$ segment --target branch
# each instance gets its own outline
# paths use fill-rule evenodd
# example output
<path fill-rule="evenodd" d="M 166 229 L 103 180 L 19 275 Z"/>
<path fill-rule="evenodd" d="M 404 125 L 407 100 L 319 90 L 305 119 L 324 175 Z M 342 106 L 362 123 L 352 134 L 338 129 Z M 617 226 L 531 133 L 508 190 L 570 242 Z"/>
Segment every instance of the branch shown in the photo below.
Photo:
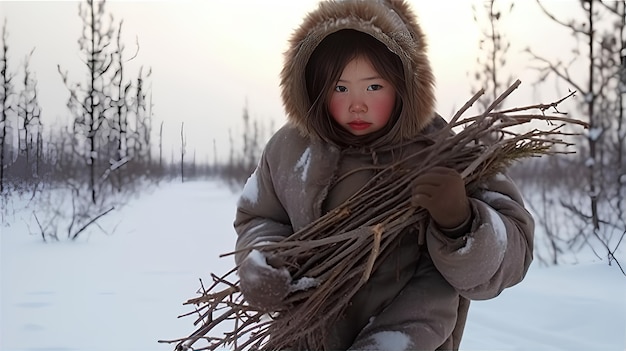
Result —
<path fill-rule="evenodd" d="M 45 234 L 45 230 L 43 228 L 35 212 L 33 210 L 33 215 L 35 218 L 38 225 L 39 226 L 41 235 L 44 242 L 47 242 Z"/>
<path fill-rule="evenodd" d="M 80 228 L 72 237 L 71 235 L 71 240 L 75 240 L 81 232 L 82 232 L 88 227 L 95 222 L 100 218 L 107 214 L 113 210 L 114 210 L 114 207 L 111 207 L 111 208 L 105 211 L 93 218 L 87 223 Z"/>
<path fill-rule="evenodd" d="M 569 72 L 565 67 L 562 71 L 556 66 L 546 59 L 538 56 L 529 49 L 525 50 L 535 59 L 547 65 L 543 68 L 549 70 L 565 81 L 569 84 L 573 86 L 575 90 L 584 94 L 585 90 L 577 84 L 574 81 L 569 74 Z"/>
<path fill-rule="evenodd" d="M 620 1 L 616 1 L 614 0 L 610 1 L 611 5 L 614 5 L 612 6 L 606 3 L 609 1 L 604 1 L 600 0 L 599 3 L 599 4 L 607 10 L 616 15 L 621 16 L 623 15 L 618 12 L 618 6 Z"/>
<path fill-rule="evenodd" d="M 513 108 L 499 111 L 499 113 L 508 114 L 528 110 L 532 109 L 536 109 L 544 112 L 551 108 L 553 108 L 556 113 L 563 114 L 568 114 L 559 111 L 557 106 L 567 99 L 573 97 L 577 91 L 570 91 L 568 95 L 554 102 L 547 104 L 539 104 L 522 107 L 517 108 Z M 568 122 L 572 122 L 570 119 Z"/>
<path fill-rule="evenodd" d="M 121 159 L 122 160 L 114 161 L 112 162 L 109 168 L 107 168 L 100 178 L 99 183 L 102 184 L 109 177 L 111 173 L 118 169 L 127 163 L 131 160 L 131 157 L 127 156 L 126 156 Z"/>
<path fill-rule="evenodd" d="M 551 20 L 560 25 L 567 28 L 572 30 L 575 33 L 582 34 L 588 36 L 591 34 L 588 31 L 584 29 L 580 29 L 575 26 L 573 22 L 569 23 L 566 23 L 558 19 L 549 11 L 544 7 L 540 1 L 541 0 L 536 0 L 537 3 L 541 9 L 544 14 L 548 16 Z"/>

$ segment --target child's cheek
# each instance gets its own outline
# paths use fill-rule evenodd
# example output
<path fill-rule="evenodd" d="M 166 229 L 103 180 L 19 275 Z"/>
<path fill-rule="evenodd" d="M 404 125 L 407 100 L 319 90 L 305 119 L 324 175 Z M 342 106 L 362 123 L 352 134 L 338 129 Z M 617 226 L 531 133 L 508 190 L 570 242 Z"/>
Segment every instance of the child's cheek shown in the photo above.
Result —
<path fill-rule="evenodd" d="M 346 100 L 341 98 L 341 97 L 334 96 L 330 98 L 329 107 L 329 112 L 334 120 L 339 123 L 341 123 L 342 119 L 342 115 L 344 115 L 347 109 L 345 101 Z"/>
<path fill-rule="evenodd" d="M 395 94 L 386 94 L 382 96 L 374 101 L 371 101 L 370 108 L 372 113 L 372 117 L 375 118 L 377 123 L 383 125 L 387 123 L 390 118 L 394 108 L 395 104 Z"/>

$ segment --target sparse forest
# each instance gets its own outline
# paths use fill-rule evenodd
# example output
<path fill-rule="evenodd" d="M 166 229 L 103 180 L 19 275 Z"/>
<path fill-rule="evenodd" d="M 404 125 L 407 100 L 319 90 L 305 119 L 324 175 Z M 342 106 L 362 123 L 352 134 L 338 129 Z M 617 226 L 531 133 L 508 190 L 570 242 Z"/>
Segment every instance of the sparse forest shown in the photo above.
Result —
<path fill-rule="evenodd" d="M 127 70 L 128 61 L 137 60 L 141 38 L 131 47 L 122 41 L 123 21 L 107 11 L 105 1 L 86 0 L 80 3 L 78 12 L 83 24 L 82 32 L 77 33 L 78 51 L 84 65 L 79 73 L 83 78 L 79 81 L 73 81 L 67 67 L 58 67 L 59 78 L 65 84 L 68 94 L 67 111 L 72 123 L 56 128 L 40 105 L 36 74 L 29 65 L 30 58 L 38 54 L 35 47 L 28 53 L 13 52 L 11 48 L 11 19 L 3 19 L 0 59 L 0 187 L 3 223 L 10 194 L 29 194 L 35 208 L 48 208 L 44 213 L 33 212 L 39 227 L 30 229 L 46 241 L 77 239 L 86 229 L 95 227 L 110 233 L 114 228 L 99 228 L 98 219 L 113 211 L 121 210 L 129 198 L 162 181 L 186 181 L 192 179 L 212 177 L 239 189 L 256 166 L 266 139 L 275 129 L 274 125 L 267 126 L 252 117 L 247 104 L 242 109 L 243 130 L 240 136 L 231 132 L 229 158 L 223 162 L 196 159 L 194 145 L 187 145 L 184 122 L 180 127 L 180 150 L 178 154 L 166 155 L 163 146 L 163 124 L 153 125 L 152 72 L 149 62 L 142 63 L 138 72 Z M 545 264 L 559 264 L 561 253 L 576 251 L 588 246 L 604 248 L 596 254 L 613 262 L 613 254 L 626 238 L 626 28 L 626 1 L 582 0 L 571 4 L 580 7 L 580 17 L 562 18 L 536 1 L 546 16 L 536 21 L 552 21 L 562 26 L 568 34 L 560 40 L 572 40 L 572 49 L 556 59 L 545 57 L 530 46 L 523 56 L 536 69 L 538 86 L 549 77 L 558 79 L 575 91 L 577 111 L 560 111 L 589 124 L 590 128 L 576 138 L 576 154 L 528 160 L 512 167 L 512 174 L 524 190 L 532 191 L 531 209 L 536 215 L 536 223 L 548 234 L 539 242 L 538 259 Z M 474 8 L 474 19 L 481 32 L 475 70 L 469 73 L 476 83 L 467 90 L 472 93 L 482 88 L 491 101 L 513 81 L 514 74 L 507 66 L 510 44 L 501 25 L 516 13 L 513 2 L 490 0 Z M 571 228 L 563 228 L 554 220 L 564 214 L 572 219 Z M 564 190 L 572 195 L 566 199 L 554 196 Z M 71 209 L 58 205 L 71 202 Z"/>
<path fill-rule="evenodd" d="M 140 48 L 139 41 L 129 49 L 122 40 L 123 22 L 107 11 L 105 1 L 86 0 L 78 5 L 83 27 L 78 39 L 79 51 L 83 64 L 81 81 L 71 81 L 67 68 L 58 65 L 59 77 L 67 88 L 69 96 L 66 105 L 72 122 L 55 130 L 39 104 L 36 73 L 29 66 L 29 60 L 36 52 L 35 47 L 20 64 L 12 53 L 9 19 L 5 19 L 2 31 L 2 75 L 0 135 L 0 191 L 3 195 L 2 217 L 4 217 L 6 194 L 30 194 L 33 207 L 47 208 L 51 211 L 33 212 L 39 227 L 31 229 L 40 235 L 44 241 L 52 240 L 75 239 L 90 226 L 98 226 L 98 219 L 115 210 L 121 209 L 130 197 L 163 180 L 185 181 L 200 177 L 218 177 L 235 187 L 239 186 L 253 170 L 262 147 L 260 141 L 264 132 L 258 122 L 250 119 L 247 107 L 243 111 L 244 128 L 242 153 L 231 145 L 230 158 L 226 164 L 202 163 L 195 159 L 195 153 L 186 143 L 184 123 L 180 126 L 180 154 L 169 159 L 163 153 L 161 124 L 157 140 L 153 139 L 153 121 L 151 85 L 151 68 L 142 64 L 135 76 L 127 68 L 128 62 L 135 59 Z M 69 200 L 71 209 L 58 205 Z M 114 229 L 98 228 L 106 233 Z M 231 135 L 233 146 L 236 137 Z"/>

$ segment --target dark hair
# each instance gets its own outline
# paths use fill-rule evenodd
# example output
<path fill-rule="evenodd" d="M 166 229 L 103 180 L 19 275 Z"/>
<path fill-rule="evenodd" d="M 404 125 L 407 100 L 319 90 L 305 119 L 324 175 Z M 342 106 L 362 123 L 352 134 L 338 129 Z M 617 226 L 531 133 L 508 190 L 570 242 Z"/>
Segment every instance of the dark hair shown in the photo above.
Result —
<path fill-rule="evenodd" d="M 404 71 L 402 63 L 399 57 L 388 49 L 384 44 L 368 34 L 356 30 L 344 29 L 331 34 L 324 38 L 311 55 L 305 69 L 306 88 L 311 108 L 305 118 L 311 119 L 311 124 L 320 138 L 329 142 L 343 146 L 355 145 L 359 146 L 368 145 L 379 137 L 388 133 L 396 122 L 402 109 L 402 103 L 406 98 L 406 86 L 404 82 Z M 393 85 L 396 91 L 396 102 L 394 110 L 388 124 L 377 132 L 363 136 L 355 136 L 339 126 L 330 115 L 328 107 L 331 94 L 345 66 L 355 57 L 364 57 L 368 59 L 379 74 Z"/>

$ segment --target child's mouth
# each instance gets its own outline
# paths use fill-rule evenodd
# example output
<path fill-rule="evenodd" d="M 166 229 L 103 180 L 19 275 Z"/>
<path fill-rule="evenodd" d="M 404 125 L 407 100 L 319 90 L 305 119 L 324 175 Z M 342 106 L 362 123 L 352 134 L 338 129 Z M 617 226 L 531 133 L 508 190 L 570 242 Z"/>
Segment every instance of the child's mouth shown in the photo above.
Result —
<path fill-rule="evenodd" d="M 363 130 L 369 128 L 371 125 L 371 123 L 362 121 L 355 121 L 353 122 L 349 122 L 348 124 L 352 130 Z"/>

